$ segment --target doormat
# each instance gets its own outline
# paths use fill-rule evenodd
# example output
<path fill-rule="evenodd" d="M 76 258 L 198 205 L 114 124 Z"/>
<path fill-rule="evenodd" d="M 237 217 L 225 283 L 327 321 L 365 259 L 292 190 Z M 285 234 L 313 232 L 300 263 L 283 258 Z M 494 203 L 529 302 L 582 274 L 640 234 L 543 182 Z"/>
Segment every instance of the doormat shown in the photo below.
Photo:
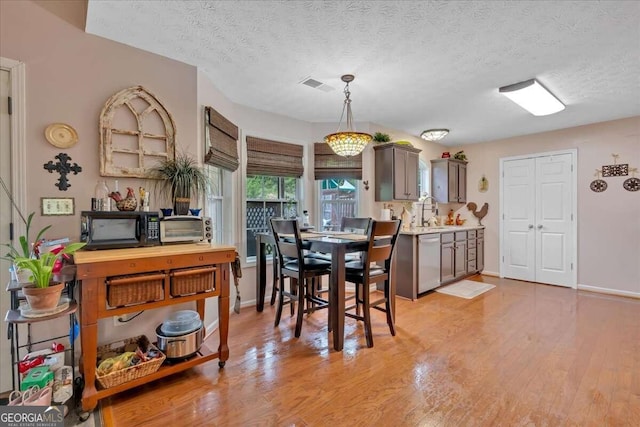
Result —
<path fill-rule="evenodd" d="M 454 284 L 436 289 L 437 292 L 446 294 L 467 299 L 471 299 L 496 287 L 495 286 L 487 283 L 471 281 L 472 280 L 463 280 Z"/>

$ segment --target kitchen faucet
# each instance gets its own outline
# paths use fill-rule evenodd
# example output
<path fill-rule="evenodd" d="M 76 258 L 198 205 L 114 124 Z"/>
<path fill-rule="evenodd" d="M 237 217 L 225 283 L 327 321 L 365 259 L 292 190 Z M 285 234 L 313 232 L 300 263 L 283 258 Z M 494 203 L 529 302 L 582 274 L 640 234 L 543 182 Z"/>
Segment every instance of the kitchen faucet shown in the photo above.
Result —
<path fill-rule="evenodd" d="M 425 220 L 425 208 L 428 200 L 431 199 L 431 213 L 435 215 L 436 217 L 438 214 L 438 206 L 437 201 L 433 196 L 427 195 L 426 196 L 422 201 L 421 223 L 421 224 L 424 228 L 425 225 L 426 221 L 428 226 L 429 217 Z"/>

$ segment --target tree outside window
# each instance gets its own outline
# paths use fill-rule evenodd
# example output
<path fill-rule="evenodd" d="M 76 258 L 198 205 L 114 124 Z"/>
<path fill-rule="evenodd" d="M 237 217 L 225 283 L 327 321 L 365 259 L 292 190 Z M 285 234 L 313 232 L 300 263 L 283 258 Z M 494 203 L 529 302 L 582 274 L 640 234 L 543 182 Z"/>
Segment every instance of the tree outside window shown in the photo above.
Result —
<path fill-rule="evenodd" d="M 246 197 L 246 226 L 247 258 L 252 258 L 256 256 L 255 233 L 269 231 L 269 218 L 274 217 L 281 217 L 294 218 L 299 215 L 297 198 L 299 178 L 256 175 L 257 176 L 247 176 L 246 186 L 247 190 Z"/>

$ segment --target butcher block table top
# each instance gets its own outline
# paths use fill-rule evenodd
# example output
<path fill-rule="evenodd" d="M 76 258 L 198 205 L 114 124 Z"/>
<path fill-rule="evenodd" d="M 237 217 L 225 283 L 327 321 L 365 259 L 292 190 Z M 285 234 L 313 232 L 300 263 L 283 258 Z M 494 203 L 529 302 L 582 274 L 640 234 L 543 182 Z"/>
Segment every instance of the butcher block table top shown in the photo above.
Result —
<path fill-rule="evenodd" d="M 189 244 L 182 244 L 159 246 L 121 249 L 91 250 L 81 250 L 74 253 L 74 262 L 76 265 L 100 262 L 116 261 L 154 257 L 163 256 L 194 254 L 216 251 L 235 251 L 236 247 L 232 246 L 206 243 L 193 243 Z"/>

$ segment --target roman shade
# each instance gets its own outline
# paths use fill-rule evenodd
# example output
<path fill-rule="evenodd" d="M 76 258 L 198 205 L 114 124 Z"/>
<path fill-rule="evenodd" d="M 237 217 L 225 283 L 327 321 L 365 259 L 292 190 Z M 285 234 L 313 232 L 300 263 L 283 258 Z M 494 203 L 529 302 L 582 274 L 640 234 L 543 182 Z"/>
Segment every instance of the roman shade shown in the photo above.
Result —
<path fill-rule="evenodd" d="M 238 127 L 232 123 L 211 107 L 205 107 L 205 138 L 209 148 L 205 156 L 205 163 L 214 166 L 222 168 L 233 172 L 237 169 L 239 165 L 237 145 L 238 135 Z"/>
<path fill-rule="evenodd" d="M 303 146 L 299 145 L 269 140 L 255 137 L 246 136 L 247 152 L 247 175 L 263 175 L 300 178 L 303 175 L 304 169 L 302 161 L 303 153 Z"/>
<path fill-rule="evenodd" d="M 362 153 L 349 157 L 345 157 L 335 154 L 328 144 L 324 143 L 314 143 L 314 172 L 315 180 L 320 180 L 336 178 L 343 179 L 362 179 Z"/>

